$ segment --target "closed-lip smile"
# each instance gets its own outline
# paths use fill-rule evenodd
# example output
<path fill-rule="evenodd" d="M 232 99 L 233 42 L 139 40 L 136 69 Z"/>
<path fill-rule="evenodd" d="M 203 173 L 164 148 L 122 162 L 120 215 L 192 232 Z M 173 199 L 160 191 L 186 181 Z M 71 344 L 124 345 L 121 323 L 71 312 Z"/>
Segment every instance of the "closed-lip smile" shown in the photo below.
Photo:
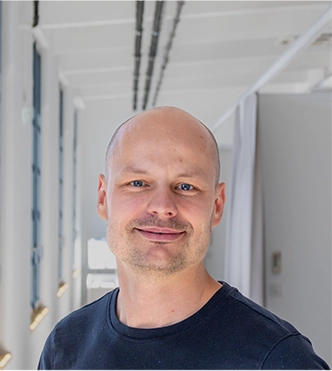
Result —
<path fill-rule="evenodd" d="M 165 242 L 170 241 L 174 241 L 185 233 L 185 231 L 181 231 L 174 229 L 167 228 L 153 227 L 142 227 L 140 228 L 135 228 L 141 235 L 150 240 L 157 241 L 163 241 Z"/>

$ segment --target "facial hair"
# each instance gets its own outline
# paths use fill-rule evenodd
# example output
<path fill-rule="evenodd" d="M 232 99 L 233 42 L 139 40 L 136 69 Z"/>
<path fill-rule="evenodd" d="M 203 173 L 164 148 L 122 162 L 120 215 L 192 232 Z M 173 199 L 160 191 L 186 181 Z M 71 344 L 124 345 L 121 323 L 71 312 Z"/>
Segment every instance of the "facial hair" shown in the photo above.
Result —
<path fill-rule="evenodd" d="M 182 270 L 200 260 L 203 260 L 210 242 L 212 226 L 212 217 L 209 226 L 208 223 L 197 237 L 194 234 L 194 229 L 190 223 L 181 221 L 176 218 L 172 218 L 165 220 L 161 220 L 158 216 L 148 215 L 148 216 L 131 220 L 122 231 L 119 224 L 115 222 L 108 221 L 107 234 L 108 243 L 111 249 L 117 258 L 130 265 L 133 269 L 142 273 L 146 274 L 172 275 Z M 169 228 L 180 232 L 184 232 L 177 242 L 170 244 L 166 242 L 146 241 L 138 241 L 137 230 L 144 227 Z"/>

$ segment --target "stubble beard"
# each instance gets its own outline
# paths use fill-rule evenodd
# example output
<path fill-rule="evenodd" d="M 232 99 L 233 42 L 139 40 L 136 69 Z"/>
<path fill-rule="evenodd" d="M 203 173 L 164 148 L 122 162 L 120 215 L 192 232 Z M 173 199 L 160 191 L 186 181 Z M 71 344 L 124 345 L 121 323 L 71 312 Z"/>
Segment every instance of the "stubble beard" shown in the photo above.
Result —
<path fill-rule="evenodd" d="M 212 226 L 212 222 L 203 229 L 198 237 L 194 236 L 194 230 L 191 224 L 181 222 L 175 219 L 171 219 L 166 221 L 162 221 L 155 217 L 151 216 L 143 219 L 134 219 L 126 226 L 123 233 L 118 223 L 108 221 L 107 232 L 107 238 L 109 246 L 111 250 L 119 260 L 131 266 L 133 270 L 141 274 L 152 276 L 170 276 L 189 267 L 195 263 L 201 260 L 203 261 L 208 247 L 210 243 Z M 180 241 L 170 244 L 163 242 L 152 242 L 146 241 L 145 246 L 138 245 L 136 228 L 142 227 L 151 226 L 163 228 L 171 228 L 181 231 L 185 231 L 185 235 L 180 237 Z M 161 250 L 162 257 L 154 256 L 150 256 L 149 251 L 154 252 L 153 248 Z M 195 249 L 191 246 L 195 244 Z"/>

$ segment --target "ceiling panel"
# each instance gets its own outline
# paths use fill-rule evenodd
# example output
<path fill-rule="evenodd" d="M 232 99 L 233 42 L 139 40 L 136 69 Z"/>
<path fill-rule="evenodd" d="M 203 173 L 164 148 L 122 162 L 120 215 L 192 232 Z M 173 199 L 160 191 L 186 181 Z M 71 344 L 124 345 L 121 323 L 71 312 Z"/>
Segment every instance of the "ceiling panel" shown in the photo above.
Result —
<path fill-rule="evenodd" d="M 226 13 L 224 12 L 232 13 L 230 12 L 241 14 L 239 13 L 258 12 L 256 13 L 274 10 L 280 10 L 284 8 L 290 9 L 295 6 L 298 9 L 304 7 L 316 8 L 318 7 L 322 8 L 326 7 L 327 3 L 323 1 L 261 1 L 188 1 L 185 3 L 186 11 L 187 15 L 197 14 L 201 15 L 211 13 Z"/>
<path fill-rule="evenodd" d="M 78 27 L 83 25 L 118 22 L 135 22 L 135 17 L 136 1 L 82 1 L 78 3 L 77 1 L 42 1 L 39 5 L 40 19 L 41 25 L 46 29 L 65 27 L 69 28 L 74 26 Z M 303 7 L 312 8 L 321 8 L 326 7 L 327 2 L 321 1 L 313 2 L 315 1 L 186 1 L 184 7 L 184 13 L 183 18 L 195 16 L 206 16 L 212 13 L 232 13 L 264 12 L 267 10 L 281 10 L 284 8 L 290 9 L 294 7 L 298 9 Z M 170 19 L 174 13 L 176 8 L 176 1 L 167 1 L 164 5 L 166 18 Z M 152 19 L 154 12 L 154 1 L 146 1 L 144 19 Z M 30 14 L 26 11 L 25 14 Z"/>
<path fill-rule="evenodd" d="M 297 37 L 306 32 L 330 5 L 328 1 L 186 1 L 182 9 L 156 104 L 172 104 L 202 115 L 208 120 L 207 124 L 212 126 L 222 113 L 288 49 Z M 132 115 L 135 30 L 136 24 L 136 1 L 40 1 L 40 28 L 55 50 L 60 69 L 73 88 L 74 94 L 80 96 L 86 104 L 86 112 L 97 107 L 99 101 L 103 108 L 97 115 L 94 125 L 106 120 L 103 114 L 113 115 L 121 117 Z M 331 44 L 309 47 L 283 69 L 266 88 L 282 91 L 296 91 L 308 88 L 317 78 L 327 76 L 331 71 Z M 165 1 L 164 6 L 159 41 L 152 79 L 148 108 L 151 106 L 164 59 L 165 47 L 169 40 L 177 7 L 177 1 Z M 155 5 L 155 1 L 145 1 L 138 99 L 138 110 L 141 109 L 145 86 Z M 290 44 L 282 45 L 280 41 L 288 38 Z M 22 16 L 22 25 L 29 21 Z M 331 24 L 324 32 L 331 33 Z M 25 7 L 32 7 L 30 2 Z"/>
<path fill-rule="evenodd" d="M 280 12 L 271 11 L 271 12 L 223 16 L 219 16 L 215 13 L 208 17 L 202 17 L 195 19 L 182 19 L 177 31 L 177 43 L 183 44 L 187 42 L 209 42 L 219 40 L 241 40 L 267 38 L 278 38 L 282 36 L 302 34 L 311 26 L 322 13 L 321 7 L 318 8 L 302 9 L 303 8 L 287 10 Z"/>
<path fill-rule="evenodd" d="M 88 27 L 85 28 L 61 29 L 56 30 L 55 37 L 55 51 L 59 50 L 63 52 L 65 50 L 70 50 L 70 51 L 100 48 L 113 48 L 122 47 L 125 45 L 133 45 L 134 24 L 117 24 L 113 25 Z"/>
<path fill-rule="evenodd" d="M 117 66 L 122 67 L 127 65 L 132 66 L 133 62 L 132 53 L 133 55 L 132 49 L 126 48 L 127 49 L 107 51 L 78 53 L 74 54 L 62 55 L 59 56 L 59 61 L 64 72 L 68 72 L 78 69 L 78 70 L 87 69 L 94 69 L 107 68 L 113 66 Z"/>
<path fill-rule="evenodd" d="M 90 72 L 86 71 L 85 73 L 70 74 L 70 75 L 66 74 L 66 76 L 70 82 L 72 86 L 76 87 L 78 86 L 96 84 L 101 84 L 107 82 L 120 82 L 124 80 L 128 79 L 128 76 L 132 76 L 132 72 L 133 68 L 124 66 L 121 70 L 120 68 L 116 69 L 102 70 Z"/>

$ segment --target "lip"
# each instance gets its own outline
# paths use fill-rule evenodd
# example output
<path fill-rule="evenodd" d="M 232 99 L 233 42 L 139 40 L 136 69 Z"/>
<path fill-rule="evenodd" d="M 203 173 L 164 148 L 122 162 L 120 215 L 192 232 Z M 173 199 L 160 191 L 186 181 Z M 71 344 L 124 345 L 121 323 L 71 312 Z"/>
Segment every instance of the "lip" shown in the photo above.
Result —
<path fill-rule="evenodd" d="M 185 232 L 186 231 L 181 231 L 167 228 L 147 227 L 145 228 L 135 228 L 141 235 L 149 240 L 153 241 L 157 241 L 170 242 L 175 240 L 181 237 Z"/>

